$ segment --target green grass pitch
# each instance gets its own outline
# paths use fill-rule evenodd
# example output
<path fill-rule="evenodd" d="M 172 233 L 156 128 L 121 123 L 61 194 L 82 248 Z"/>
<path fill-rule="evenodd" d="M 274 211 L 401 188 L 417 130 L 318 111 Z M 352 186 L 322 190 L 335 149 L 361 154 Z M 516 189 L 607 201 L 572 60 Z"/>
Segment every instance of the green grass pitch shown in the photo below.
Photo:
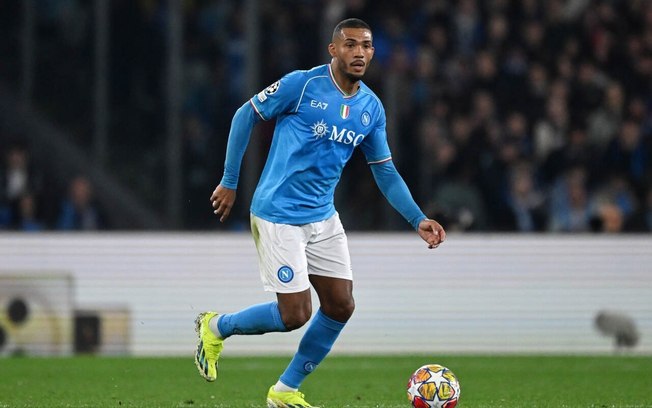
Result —
<path fill-rule="evenodd" d="M 409 376 L 418 367 L 427 363 L 439 363 L 453 370 L 461 382 L 461 399 L 458 407 L 466 408 L 495 407 L 597 407 L 652 407 L 652 357 L 630 356 L 463 356 L 330 356 L 307 380 L 302 388 L 308 401 L 323 408 L 409 407 L 404 389 Z M 220 363 L 220 376 L 216 383 L 207 383 L 197 375 L 192 356 L 185 358 L 111 358 L 89 357 L 57 358 L 0 358 L 0 407 L 265 407 L 265 395 L 287 363 L 290 357 L 224 357 Z"/>

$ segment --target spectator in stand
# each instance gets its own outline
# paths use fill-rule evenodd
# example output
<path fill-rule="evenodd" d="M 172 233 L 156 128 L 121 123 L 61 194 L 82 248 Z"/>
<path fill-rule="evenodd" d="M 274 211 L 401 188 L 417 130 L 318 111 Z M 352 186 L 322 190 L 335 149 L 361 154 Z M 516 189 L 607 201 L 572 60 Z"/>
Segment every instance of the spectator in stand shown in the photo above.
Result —
<path fill-rule="evenodd" d="M 543 163 L 551 152 L 563 146 L 569 126 L 569 115 L 566 100 L 559 97 L 548 98 L 546 109 L 546 116 L 535 125 L 534 136 L 534 150 L 537 163 Z"/>
<path fill-rule="evenodd" d="M 477 128 L 475 134 L 468 117 L 464 116 L 456 116 L 452 118 L 449 131 L 450 133 L 450 140 L 453 144 L 455 151 L 455 159 L 451 164 L 447 177 L 452 177 L 463 174 L 473 179 L 479 171 L 478 167 L 481 157 L 483 148 L 487 145 L 484 141 L 486 137 L 483 127 Z"/>
<path fill-rule="evenodd" d="M 590 222 L 591 216 L 589 194 L 587 183 L 587 172 L 585 167 L 577 166 L 570 169 L 561 177 L 557 180 L 553 186 L 550 198 L 548 231 L 557 232 L 586 232 L 590 230 Z"/>
<path fill-rule="evenodd" d="M 612 233 L 619 233 L 624 230 L 625 220 L 624 215 L 619 207 L 613 203 L 609 202 L 604 202 L 599 204 L 595 211 L 594 215 L 591 219 L 591 228 L 593 232 Z"/>
<path fill-rule="evenodd" d="M 609 81 L 607 76 L 596 65 L 592 60 L 586 59 L 580 63 L 572 85 L 573 90 L 569 102 L 574 110 L 574 116 L 582 118 L 586 117 L 598 107 L 603 101 L 603 93 L 606 88 Z"/>
<path fill-rule="evenodd" d="M 0 228 L 13 228 L 20 222 L 20 204 L 21 198 L 27 195 L 37 194 L 41 186 L 41 179 L 38 173 L 31 164 L 30 154 L 26 146 L 18 141 L 10 144 L 6 152 L 3 165 L 0 169 Z"/>
<path fill-rule="evenodd" d="M 504 136 L 506 141 L 513 144 L 518 148 L 520 156 L 524 159 L 531 160 L 534 152 L 532 139 L 533 139 L 529 132 L 529 125 L 526 117 L 522 112 L 514 111 L 508 114 L 505 120 L 505 125 Z"/>
<path fill-rule="evenodd" d="M 644 197 L 643 203 L 639 211 L 638 211 L 626 222 L 625 229 L 629 232 L 652 232 L 652 185 L 648 185 Z"/>
<path fill-rule="evenodd" d="M 529 122 L 532 123 L 538 119 L 540 112 L 544 112 L 547 96 L 550 91 L 550 81 L 549 74 L 543 64 L 535 63 L 530 66 L 528 73 L 528 82 L 526 92 L 523 93 L 523 99 L 519 107 L 526 115 Z"/>
<path fill-rule="evenodd" d="M 568 139 L 566 143 L 551 152 L 541 168 L 543 178 L 547 183 L 551 183 L 567 171 L 575 167 L 581 167 L 590 170 L 594 169 L 600 156 L 596 148 L 588 142 L 587 132 L 583 126 L 578 125 L 574 125 L 568 135 Z M 595 171 L 589 171 L 589 174 L 595 174 Z"/>
<path fill-rule="evenodd" d="M 455 3 L 452 19 L 454 28 L 455 44 L 457 51 L 462 55 L 471 55 L 476 49 L 481 41 L 482 33 L 482 21 L 479 8 L 476 0 L 460 0 Z"/>
<path fill-rule="evenodd" d="M 495 13 L 489 17 L 486 39 L 485 48 L 501 58 L 500 52 L 505 49 L 507 43 L 509 38 L 510 23 L 504 13 Z"/>
<path fill-rule="evenodd" d="M 84 176 L 77 176 L 70 181 L 68 196 L 62 203 L 57 223 L 57 229 L 65 231 L 90 231 L 104 229 L 107 227 L 104 214 L 94 199 L 93 194 L 93 188 L 91 182 Z"/>
<path fill-rule="evenodd" d="M 601 151 L 604 151 L 609 142 L 617 133 L 621 125 L 625 111 L 625 102 L 623 89 L 620 83 L 612 82 L 606 90 L 603 104 L 590 115 L 588 125 L 588 134 L 590 143 Z"/>
<path fill-rule="evenodd" d="M 420 162 L 423 166 L 420 168 L 421 178 L 421 184 L 419 187 L 419 192 L 427 192 L 432 190 L 437 183 L 441 182 L 451 175 L 457 155 L 457 151 L 454 144 L 449 140 L 444 123 L 432 117 L 424 117 L 420 122 L 417 129 L 420 156 Z M 425 202 L 431 197 L 423 197 Z"/>
<path fill-rule="evenodd" d="M 512 211 L 508 204 L 508 197 L 510 189 L 510 171 L 520 160 L 519 151 L 518 147 L 512 142 L 496 143 L 495 152 L 493 151 L 482 159 L 482 166 L 477 175 L 477 181 L 482 193 L 483 201 L 488 204 L 488 217 L 491 223 L 491 229 L 499 231 L 511 231 L 515 229 L 515 223 L 512 215 Z"/>
<path fill-rule="evenodd" d="M 545 229 L 547 221 L 547 217 L 544 206 L 545 200 L 543 193 L 537 188 L 532 167 L 526 163 L 520 163 L 512 167 L 510 174 L 510 182 L 506 205 L 510 212 L 507 222 L 510 223 L 510 230 L 521 232 L 539 232 Z"/>
<path fill-rule="evenodd" d="M 646 104 L 646 102 L 641 95 L 636 95 L 631 98 L 627 107 L 627 116 L 636 123 L 640 123 L 642 136 L 644 140 L 650 144 L 652 141 L 652 98 Z"/>
<path fill-rule="evenodd" d="M 594 208 L 598 209 L 602 204 L 607 203 L 617 207 L 625 221 L 634 214 L 638 209 L 638 200 L 636 194 L 631 185 L 627 177 L 623 174 L 610 174 L 607 180 L 598 186 L 595 190 L 592 199 Z"/>
<path fill-rule="evenodd" d="M 474 71 L 475 79 L 471 87 L 475 90 L 484 90 L 492 95 L 496 95 L 498 90 L 497 88 L 499 84 L 497 66 L 494 53 L 486 51 L 481 51 L 476 54 L 475 61 L 475 73 Z"/>
<path fill-rule="evenodd" d="M 643 139 L 640 125 L 629 118 L 623 124 L 620 129 L 616 138 L 612 139 L 605 153 L 600 166 L 603 173 L 601 178 L 606 181 L 611 174 L 624 174 L 632 185 L 639 191 L 650 168 L 649 146 L 645 146 L 647 141 Z"/>
<path fill-rule="evenodd" d="M 415 67 L 412 81 L 411 94 L 409 98 L 414 105 L 416 109 L 427 104 L 436 97 L 438 90 L 435 81 L 438 75 L 438 61 L 434 52 L 430 48 L 423 47 L 418 50 L 416 58 L 416 67 Z"/>
<path fill-rule="evenodd" d="M 19 203 L 16 229 L 20 231 L 29 232 L 38 232 L 44 230 L 45 228 L 44 224 L 37 218 L 37 212 L 36 201 L 33 195 L 27 194 L 20 197 Z"/>

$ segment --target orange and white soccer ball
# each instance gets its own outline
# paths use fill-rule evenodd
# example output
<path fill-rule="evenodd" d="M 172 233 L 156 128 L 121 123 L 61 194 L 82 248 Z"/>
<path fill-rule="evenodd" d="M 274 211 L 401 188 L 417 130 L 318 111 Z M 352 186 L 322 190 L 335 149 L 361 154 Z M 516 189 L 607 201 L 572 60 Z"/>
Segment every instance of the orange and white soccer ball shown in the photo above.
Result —
<path fill-rule="evenodd" d="M 460 385 L 458 379 L 452 371 L 445 367 L 438 364 L 429 364 L 421 367 L 414 372 L 410 378 L 407 385 L 407 395 L 412 407 L 419 408 L 453 408 L 457 405 L 460 394 Z"/>

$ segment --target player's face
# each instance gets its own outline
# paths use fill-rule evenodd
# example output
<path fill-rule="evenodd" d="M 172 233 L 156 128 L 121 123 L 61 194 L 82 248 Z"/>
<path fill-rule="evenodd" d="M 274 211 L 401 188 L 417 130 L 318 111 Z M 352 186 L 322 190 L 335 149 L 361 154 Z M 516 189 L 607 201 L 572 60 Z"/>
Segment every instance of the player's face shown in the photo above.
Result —
<path fill-rule="evenodd" d="M 329 46 L 329 51 L 332 57 L 336 59 L 336 66 L 339 71 L 351 80 L 356 81 L 362 78 L 374 54 L 374 48 L 372 42 L 372 34 L 368 29 L 360 28 L 344 28 Z"/>

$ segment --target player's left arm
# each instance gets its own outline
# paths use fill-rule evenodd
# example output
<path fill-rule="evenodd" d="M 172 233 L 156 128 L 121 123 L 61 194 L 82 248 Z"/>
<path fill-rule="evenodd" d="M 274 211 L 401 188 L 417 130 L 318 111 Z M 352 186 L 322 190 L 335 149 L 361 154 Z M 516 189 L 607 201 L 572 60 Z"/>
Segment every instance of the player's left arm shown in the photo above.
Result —
<path fill-rule="evenodd" d="M 446 239 L 446 233 L 442 226 L 436 221 L 426 217 L 414 200 L 405 182 L 398 172 L 391 159 L 379 162 L 370 163 L 370 167 L 377 185 L 390 204 L 412 225 L 423 240 L 427 243 L 429 248 L 436 248 Z"/>
<path fill-rule="evenodd" d="M 446 236 L 444 229 L 438 222 L 427 218 L 414 200 L 405 182 L 398 172 L 391 159 L 391 154 L 387 140 L 386 127 L 386 116 L 380 101 L 374 114 L 374 127 L 360 145 L 370 167 L 377 185 L 390 204 L 407 220 L 431 249 L 437 247 L 445 240 Z"/>

